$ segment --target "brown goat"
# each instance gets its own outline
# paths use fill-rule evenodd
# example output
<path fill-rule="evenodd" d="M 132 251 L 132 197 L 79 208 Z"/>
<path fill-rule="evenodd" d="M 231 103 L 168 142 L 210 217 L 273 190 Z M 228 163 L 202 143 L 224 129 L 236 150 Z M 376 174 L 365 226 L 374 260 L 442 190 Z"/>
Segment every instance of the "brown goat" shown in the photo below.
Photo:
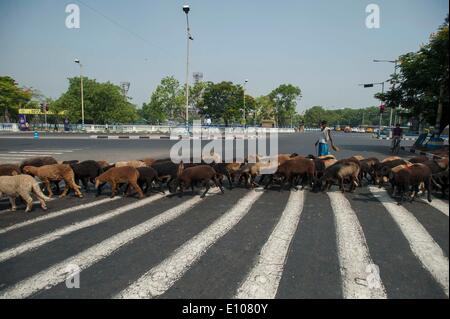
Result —
<path fill-rule="evenodd" d="M 0 176 L 12 176 L 21 174 L 21 171 L 18 165 L 12 164 L 1 164 L 0 167 Z"/>
<path fill-rule="evenodd" d="M 352 161 L 338 163 L 328 168 L 320 179 L 318 183 L 320 186 L 325 182 L 322 191 L 330 189 L 333 183 L 338 183 L 339 187 L 342 192 L 345 192 L 344 184 L 344 180 L 349 179 L 351 180 L 350 192 L 353 192 L 357 185 L 358 178 L 360 171 L 360 166 Z"/>
<path fill-rule="evenodd" d="M 217 187 L 221 190 L 222 194 L 225 192 L 218 178 L 217 173 L 211 166 L 207 165 L 199 165 L 193 167 L 187 168 L 182 170 L 177 179 L 177 182 L 180 189 L 180 196 L 184 195 L 184 187 L 191 187 L 192 191 L 194 191 L 194 186 L 198 183 L 202 183 L 206 188 L 205 192 L 201 196 L 202 198 L 205 197 L 210 188 L 210 181 L 212 180 Z"/>
<path fill-rule="evenodd" d="M 101 195 L 101 189 L 106 183 L 110 183 L 112 191 L 111 198 L 116 197 L 118 185 L 123 184 L 127 184 L 131 185 L 138 194 L 140 199 L 144 197 L 142 190 L 138 185 L 139 173 L 137 169 L 133 167 L 129 166 L 125 166 L 121 167 L 114 167 L 99 176 L 95 180 L 95 186 L 97 189 L 97 196 Z"/>
<path fill-rule="evenodd" d="M 429 160 L 430 159 L 426 156 L 420 156 L 412 158 L 409 161 L 409 162 L 414 164 L 419 163 L 423 163 Z"/>
<path fill-rule="evenodd" d="M 20 165 L 20 169 L 23 170 L 24 167 L 27 166 L 42 167 L 40 166 L 49 165 L 58 164 L 58 163 L 55 158 L 47 156 L 43 156 L 45 157 L 35 157 L 24 160 Z"/>
<path fill-rule="evenodd" d="M 279 166 L 275 174 L 270 174 L 270 180 L 266 183 L 265 188 L 267 188 L 272 184 L 274 175 L 282 178 L 281 182 L 281 186 L 280 191 L 287 180 L 289 183 L 289 190 L 293 187 L 296 189 L 295 181 L 301 178 L 303 179 L 306 177 L 308 185 L 312 186 L 313 181 L 316 175 L 315 166 L 314 160 L 307 158 L 298 157 L 291 160 L 285 162 Z M 303 184 L 302 189 L 306 186 Z"/>
<path fill-rule="evenodd" d="M 100 165 L 100 166 L 103 170 L 104 169 L 110 166 L 110 163 L 106 161 L 102 160 L 96 162 Z"/>
<path fill-rule="evenodd" d="M 431 195 L 431 177 L 432 179 L 431 169 L 425 165 L 418 163 L 402 169 L 397 172 L 394 177 L 393 186 L 394 186 L 393 193 L 396 189 L 400 194 L 401 198 L 399 204 L 404 201 L 405 193 L 410 191 L 411 187 L 412 193 L 410 201 L 412 202 L 415 198 L 420 186 L 423 182 L 427 191 L 427 198 L 429 202 L 432 202 Z"/>
<path fill-rule="evenodd" d="M 361 170 L 360 172 L 360 176 L 359 178 L 361 183 L 363 182 L 363 178 L 365 178 L 368 182 L 368 176 L 372 177 L 371 178 L 370 182 L 375 182 L 375 166 L 379 164 L 380 163 L 378 159 L 374 157 L 364 159 L 360 161 Z"/>
<path fill-rule="evenodd" d="M 65 188 L 63 192 L 60 196 L 61 198 L 66 196 L 69 189 L 72 189 L 78 197 L 82 198 L 83 196 L 80 191 L 80 187 L 75 182 L 74 173 L 70 165 L 62 164 L 55 164 L 51 165 L 47 165 L 39 167 L 30 166 L 26 166 L 23 168 L 23 172 L 32 176 L 37 176 L 43 182 L 47 189 L 50 198 L 53 196 L 53 191 L 52 193 L 50 182 L 59 182 L 64 179 L 65 184 Z"/>

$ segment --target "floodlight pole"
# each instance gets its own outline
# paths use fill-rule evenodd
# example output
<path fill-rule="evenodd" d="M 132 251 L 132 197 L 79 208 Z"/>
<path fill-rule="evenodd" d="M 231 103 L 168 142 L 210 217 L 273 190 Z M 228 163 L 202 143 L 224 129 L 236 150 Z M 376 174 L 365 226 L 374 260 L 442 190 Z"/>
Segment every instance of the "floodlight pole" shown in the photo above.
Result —
<path fill-rule="evenodd" d="M 184 5 L 183 7 L 183 11 L 184 11 L 186 15 L 187 31 L 187 48 L 186 69 L 186 102 L 185 109 L 186 107 L 185 113 L 186 123 L 186 127 L 188 127 L 189 123 L 189 67 L 190 47 L 190 41 L 193 40 L 193 39 L 190 33 L 189 19 L 188 16 L 190 9 L 189 5 Z"/>

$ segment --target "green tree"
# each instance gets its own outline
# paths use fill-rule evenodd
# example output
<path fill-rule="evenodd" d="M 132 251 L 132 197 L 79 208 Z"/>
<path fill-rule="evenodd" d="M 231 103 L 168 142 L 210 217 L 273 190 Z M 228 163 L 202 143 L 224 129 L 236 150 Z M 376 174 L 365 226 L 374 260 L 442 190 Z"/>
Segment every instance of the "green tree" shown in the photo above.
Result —
<path fill-rule="evenodd" d="M 292 118 L 296 113 L 297 100 L 299 100 L 302 96 L 300 88 L 296 86 L 288 84 L 281 85 L 270 93 L 269 96 L 272 100 L 274 104 L 276 119 L 278 126 L 286 126 L 290 124 Z"/>
<path fill-rule="evenodd" d="M 169 119 L 177 121 L 184 122 L 185 117 L 184 104 L 184 93 L 185 89 L 181 88 L 179 81 L 170 76 L 162 79 L 160 83 L 152 94 L 149 104 L 144 104 L 142 108 L 144 117 L 149 123 L 156 124 L 161 124 Z"/>
<path fill-rule="evenodd" d="M 273 100 L 268 96 L 260 96 L 255 99 L 256 109 L 256 115 L 257 123 L 261 123 L 264 120 L 274 120 L 275 118 L 275 106 Z"/>
<path fill-rule="evenodd" d="M 327 110 L 320 106 L 316 106 L 306 110 L 304 118 L 305 124 L 310 127 L 318 127 L 321 121 L 327 121 L 330 126 L 347 126 L 356 127 L 362 125 L 379 125 L 379 108 L 375 106 L 364 108 L 353 109 L 351 108 L 344 108 L 333 110 Z M 390 118 L 384 117 L 383 125 L 387 125 Z"/>
<path fill-rule="evenodd" d="M 95 79 L 83 78 L 85 123 L 106 124 L 118 123 L 123 124 L 134 122 L 138 116 L 136 107 L 127 100 L 121 93 L 120 87 L 109 82 L 103 83 L 98 83 Z M 56 111 L 66 111 L 68 119 L 72 122 L 81 122 L 81 108 L 80 85 L 80 78 L 77 77 L 73 78 L 69 78 L 69 88 L 59 99 L 54 102 L 52 108 Z"/>
<path fill-rule="evenodd" d="M 391 89 L 383 95 L 379 93 L 375 96 L 385 102 L 387 106 L 397 107 L 400 106 L 408 111 L 408 113 L 419 117 L 423 123 L 434 125 L 442 130 L 449 122 L 448 117 L 449 97 L 448 84 L 449 64 L 449 26 L 447 18 L 444 24 L 439 28 L 437 32 L 431 35 L 429 42 L 421 47 L 419 51 L 415 52 L 411 52 L 400 56 L 399 73 L 397 77 L 392 77 L 392 81 L 396 83 L 395 89 Z"/>
<path fill-rule="evenodd" d="M 242 106 L 243 108 L 243 89 L 240 85 L 235 85 L 231 82 L 221 82 L 216 84 L 211 83 L 207 86 L 203 95 L 203 100 L 200 106 L 200 111 L 202 115 L 208 115 L 216 122 L 222 122 L 228 125 L 232 123 L 241 122 L 243 117 Z"/>
<path fill-rule="evenodd" d="M 308 109 L 305 113 L 304 120 L 305 118 L 305 124 L 308 126 L 313 127 L 317 127 L 320 123 L 320 122 L 324 120 L 328 120 L 326 117 L 326 112 L 324 108 L 320 106 L 315 106 L 313 107 Z"/>
<path fill-rule="evenodd" d="M 19 87 L 17 82 L 12 78 L 8 76 L 0 76 L 0 101 L 1 113 L 4 121 L 9 123 L 12 120 L 16 121 L 18 117 L 18 112 L 19 108 L 26 106 L 30 101 L 32 97 L 32 90 L 26 89 Z"/>
<path fill-rule="evenodd" d="M 201 117 L 201 108 L 203 104 L 203 98 L 206 88 L 212 83 L 210 82 L 204 82 L 200 81 L 193 84 L 195 85 L 190 86 L 189 104 L 190 106 L 190 119 L 193 120 L 199 120 Z M 183 105 L 185 105 L 185 101 L 183 101 Z M 185 89 L 184 88 L 183 95 L 185 91 Z"/>

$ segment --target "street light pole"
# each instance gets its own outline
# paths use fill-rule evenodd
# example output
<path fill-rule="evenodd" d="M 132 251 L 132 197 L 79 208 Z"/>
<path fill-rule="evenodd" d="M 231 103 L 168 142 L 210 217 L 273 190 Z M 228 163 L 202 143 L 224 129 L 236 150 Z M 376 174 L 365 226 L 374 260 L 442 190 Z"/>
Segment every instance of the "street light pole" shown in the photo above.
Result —
<path fill-rule="evenodd" d="M 186 127 L 188 127 L 189 123 L 189 66 L 190 46 L 190 41 L 193 40 L 193 39 L 190 33 L 189 19 L 188 16 L 190 10 L 190 6 L 188 5 L 184 5 L 183 7 L 183 11 L 184 11 L 186 15 L 187 31 L 187 50 L 186 71 L 186 108 L 185 112 L 186 122 Z"/>
<path fill-rule="evenodd" d="M 392 84 L 392 88 L 394 91 L 396 83 L 396 79 L 398 64 L 399 60 L 373 60 L 373 62 L 378 63 L 393 63 L 394 65 L 394 80 Z M 392 128 L 393 112 L 394 107 L 391 107 L 390 114 L 389 128 L 391 129 Z M 390 130 L 390 138 L 392 133 Z"/>
<path fill-rule="evenodd" d="M 384 86 L 387 81 L 384 81 L 380 83 L 361 84 L 360 85 L 360 86 L 364 86 L 364 88 L 371 88 L 375 85 L 381 85 L 382 87 L 382 94 L 384 94 Z M 381 109 L 380 110 L 380 116 L 379 123 L 378 138 L 381 134 L 382 120 L 382 115 L 383 113 Z M 363 114 L 363 123 L 364 121 L 364 112 Z"/>
<path fill-rule="evenodd" d="M 84 95 L 83 80 L 83 76 L 82 65 L 79 59 L 76 59 L 74 62 L 80 65 L 80 77 L 81 95 L 81 107 L 82 125 L 82 130 L 84 130 L 85 126 L 84 107 Z"/>
<path fill-rule="evenodd" d="M 245 128 L 247 123 L 246 120 L 246 105 L 245 92 L 246 84 L 248 83 L 248 79 L 246 79 L 243 85 L 243 114 L 244 124 L 244 128 Z"/>
<path fill-rule="evenodd" d="M 383 113 L 380 109 L 380 117 L 379 124 L 378 137 L 382 136 L 381 135 L 382 119 Z M 385 82 L 382 82 L 382 94 L 384 94 L 384 86 Z"/>

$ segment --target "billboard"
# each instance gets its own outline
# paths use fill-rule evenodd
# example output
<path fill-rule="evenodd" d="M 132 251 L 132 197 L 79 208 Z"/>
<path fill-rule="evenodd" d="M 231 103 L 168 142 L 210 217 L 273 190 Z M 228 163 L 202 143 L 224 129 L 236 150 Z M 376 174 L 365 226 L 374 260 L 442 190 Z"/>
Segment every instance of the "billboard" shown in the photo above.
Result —
<path fill-rule="evenodd" d="M 44 112 L 40 109 L 19 109 L 19 114 L 28 115 L 46 115 L 44 114 L 51 115 L 65 115 L 66 113 L 66 111 L 56 112 L 50 111 Z"/>

